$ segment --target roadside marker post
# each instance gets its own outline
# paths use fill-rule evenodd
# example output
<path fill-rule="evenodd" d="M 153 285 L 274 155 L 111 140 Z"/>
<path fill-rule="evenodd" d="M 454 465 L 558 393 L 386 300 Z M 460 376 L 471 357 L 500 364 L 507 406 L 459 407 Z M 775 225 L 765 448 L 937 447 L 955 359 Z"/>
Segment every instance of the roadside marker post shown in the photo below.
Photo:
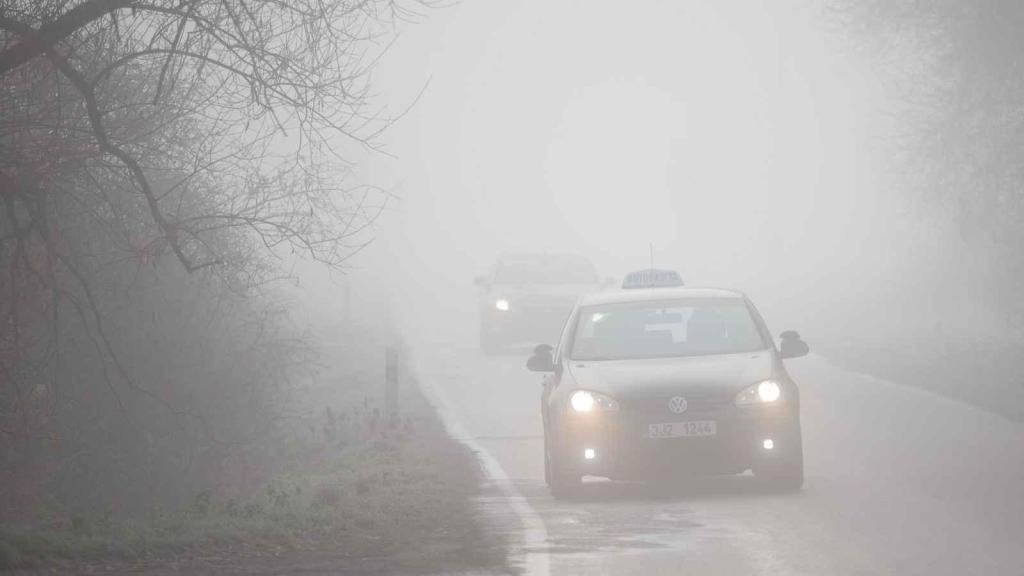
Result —
<path fill-rule="evenodd" d="M 385 380 L 384 397 L 386 421 L 392 425 L 398 421 L 398 353 L 397 348 L 390 346 L 385 349 Z"/>

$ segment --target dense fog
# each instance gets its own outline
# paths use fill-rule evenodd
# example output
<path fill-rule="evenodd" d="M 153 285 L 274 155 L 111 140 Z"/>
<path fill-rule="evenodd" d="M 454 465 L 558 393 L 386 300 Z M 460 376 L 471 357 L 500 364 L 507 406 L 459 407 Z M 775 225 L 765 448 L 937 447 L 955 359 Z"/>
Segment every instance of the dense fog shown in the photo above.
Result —
<path fill-rule="evenodd" d="M 402 33 L 377 70 L 376 80 L 392 110 L 416 102 L 384 138 L 394 158 L 371 157 L 367 176 L 396 194 L 372 248 L 354 261 L 357 266 L 384 270 L 395 299 L 420 310 L 437 301 L 476 305 L 470 280 L 493 264 L 496 255 L 511 251 L 577 252 L 591 257 L 603 275 L 618 277 L 649 264 L 652 247 L 655 264 L 679 270 L 690 285 L 736 287 L 749 293 L 764 309 L 774 327 L 799 326 L 828 335 L 901 336 L 929 333 L 940 320 L 951 333 L 977 336 L 1004 328 L 978 295 L 991 291 L 992 266 L 961 240 L 947 206 L 912 187 L 894 112 L 905 105 L 879 68 L 864 40 L 851 35 L 834 13 L 798 1 L 768 5 L 649 3 L 625 16 L 615 5 L 582 6 L 569 2 L 551 4 L 539 14 L 512 4 L 501 9 L 472 4 L 439 11 Z"/>
<path fill-rule="evenodd" d="M 496 354 L 485 333 L 485 314 L 517 306 L 492 288 L 496 263 L 509 254 L 584 257 L 597 269 L 591 289 L 615 292 L 629 272 L 652 268 L 678 271 L 686 286 L 729 288 L 750 296 L 774 337 L 795 329 L 810 346 L 811 356 L 794 377 L 809 380 L 809 497 L 758 510 L 830 511 L 844 464 L 831 457 L 871 428 L 862 446 L 903 480 L 940 477 L 954 487 L 927 496 L 970 508 L 979 494 L 1000 494 L 969 483 L 985 457 L 1008 467 L 1003 479 L 1021 479 L 1018 451 L 1024 396 L 1016 360 L 1024 343 L 1021 128 L 1024 91 L 1018 58 L 1024 10 L 1013 2 L 816 1 L 511 1 L 163 0 L 136 2 L 0 0 L 0 569 L 28 567 L 112 556 L 161 558 L 206 542 L 269 542 L 293 553 L 315 525 L 351 557 L 398 557 L 442 516 L 455 519 L 437 534 L 501 552 L 457 567 L 487 570 L 515 555 L 514 529 L 486 524 L 491 501 L 512 502 L 530 574 L 544 524 L 565 513 L 537 495 L 549 475 L 547 429 L 539 414 L 525 361 L 537 344 L 556 344 L 558 329 L 520 339 Z M 904 492 L 872 498 L 877 478 L 859 478 L 850 501 L 883 526 L 887 506 L 933 511 Z M 995 526 L 956 522 L 964 539 L 992 533 L 994 573 L 1016 558 L 1002 546 L 1021 518 L 1008 513 Z M 618 527 L 650 502 L 582 509 Z M 961 435 L 936 448 L 931 426 L 949 420 Z M 936 545 L 921 535 L 920 546 L 884 568 L 916 566 L 911 556 Z M 749 493 L 726 482 L 709 491 L 727 501 Z M 967 469 L 914 457 L 945 450 Z M 744 508 L 720 510 L 711 511 L 744 526 Z M 422 498 L 394 477 L 439 491 Z M 514 439 L 517 447 L 476 445 L 493 438 Z M 419 565 L 415 570 L 443 573 L 452 565 Z M 887 452 L 883 436 L 909 442 Z"/>

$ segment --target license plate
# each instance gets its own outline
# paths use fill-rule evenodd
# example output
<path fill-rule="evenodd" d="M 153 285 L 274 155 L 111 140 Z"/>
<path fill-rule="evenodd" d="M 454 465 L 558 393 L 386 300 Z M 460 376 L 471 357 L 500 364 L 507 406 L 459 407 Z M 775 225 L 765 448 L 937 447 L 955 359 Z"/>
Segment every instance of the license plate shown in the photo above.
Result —
<path fill-rule="evenodd" d="M 717 429 L 716 421 L 710 420 L 705 420 L 701 421 L 691 421 L 667 423 L 649 424 L 647 437 L 652 438 L 702 437 L 716 435 Z"/>

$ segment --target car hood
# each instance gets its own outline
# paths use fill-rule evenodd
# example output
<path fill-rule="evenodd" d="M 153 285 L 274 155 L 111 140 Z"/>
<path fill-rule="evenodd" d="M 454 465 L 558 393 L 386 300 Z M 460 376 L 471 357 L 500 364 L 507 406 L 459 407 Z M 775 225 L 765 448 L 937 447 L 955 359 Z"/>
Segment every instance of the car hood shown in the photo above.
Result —
<path fill-rule="evenodd" d="M 773 358 L 768 350 L 746 353 L 675 358 L 604 361 L 570 361 L 569 369 L 577 387 L 606 394 L 618 399 L 652 397 L 679 394 L 699 396 L 734 393 L 756 382 L 773 377 Z"/>

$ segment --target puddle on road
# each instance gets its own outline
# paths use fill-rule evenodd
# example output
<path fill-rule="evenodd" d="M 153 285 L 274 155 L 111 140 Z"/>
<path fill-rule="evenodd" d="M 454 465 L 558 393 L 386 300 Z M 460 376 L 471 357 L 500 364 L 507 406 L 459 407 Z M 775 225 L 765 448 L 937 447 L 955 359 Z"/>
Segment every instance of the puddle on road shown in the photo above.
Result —
<path fill-rule="evenodd" d="M 544 508 L 542 512 L 548 532 L 548 543 L 547 552 L 553 554 L 578 554 L 612 550 L 619 552 L 634 550 L 669 549 L 685 548 L 705 536 L 704 523 L 695 520 L 693 511 L 687 509 L 667 510 L 651 510 L 649 515 L 637 510 L 635 506 L 606 506 L 590 503 L 570 504 Z"/>
<path fill-rule="evenodd" d="M 627 553 L 634 551 L 694 549 L 709 542 L 724 540 L 735 536 L 726 526 L 730 525 L 705 512 L 696 512 L 694 504 L 711 500 L 734 500 L 745 506 L 744 501 L 763 496 L 746 477 L 711 483 L 699 481 L 672 487 L 603 482 L 586 483 L 580 498 L 561 501 L 552 499 L 542 485 L 520 484 L 520 489 L 544 520 L 548 535 L 548 546 L 535 549 L 558 555 L 587 554 L 600 552 Z"/>

